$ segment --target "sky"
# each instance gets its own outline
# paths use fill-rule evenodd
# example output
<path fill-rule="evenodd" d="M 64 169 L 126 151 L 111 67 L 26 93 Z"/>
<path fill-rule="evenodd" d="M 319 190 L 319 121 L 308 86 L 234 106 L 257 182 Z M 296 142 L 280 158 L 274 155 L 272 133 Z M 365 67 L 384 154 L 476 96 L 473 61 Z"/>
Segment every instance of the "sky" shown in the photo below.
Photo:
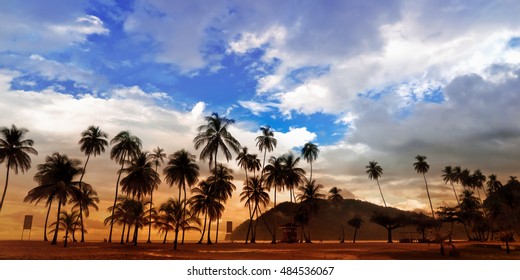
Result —
<path fill-rule="evenodd" d="M 32 156 L 32 167 L 27 173 L 10 176 L 5 205 L 0 217 L 0 239 L 20 239 L 23 215 L 35 215 L 33 238 L 41 238 L 45 206 L 23 203 L 23 198 L 36 183 L 33 179 L 37 165 L 43 163 L 47 155 L 57 152 L 85 161 L 86 156 L 79 151 L 80 133 L 90 125 L 98 126 L 112 137 L 126 129 L 141 139 L 145 152 L 161 146 L 169 154 L 184 148 L 199 157 L 192 143 L 197 129 L 212 112 L 236 120 L 230 130 L 243 146 L 260 155 L 255 142 L 260 126 L 271 125 L 278 141 L 277 148 L 267 156 L 278 156 L 291 151 L 298 156 L 304 143 L 311 141 L 319 146 L 320 153 L 313 165 L 313 179 L 325 186 L 324 193 L 334 186 L 343 189 L 342 196 L 383 204 L 375 181 L 369 180 L 365 166 L 374 160 L 384 168 L 380 183 L 387 205 L 401 209 L 429 211 L 423 177 L 412 168 L 416 155 L 425 155 L 431 168 L 426 175 L 434 208 L 456 204 L 451 188 L 442 181 L 441 170 L 448 165 L 481 170 L 486 176 L 494 172 L 504 183 L 510 175 L 519 176 L 520 138 L 520 1 L 506 1 L 188 1 L 145 0 L 123 1 L 22 1 L 0 0 L 0 126 L 27 128 L 39 156 Z M 109 234 L 101 221 L 109 215 L 106 209 L 113 202 L 118 165 L 110 160 L 108 152 L 90 160 L 84 179 L 100 194 L 100 210 L 92 212 L 86 224 L 92 239 L 100 240 Z M 225 164 L 234 169 L 236 191 L 228 202 L 222 220 L 233 221 L 235 226 L 249 216 L 238 199 L 245 174 L 231 161 Z M 162 183 L 157 193 L 156 205 L 177 194 L 177 189 Z M 207 175 L 207 162 L 199 161 L 203 180 Z M 0 183 L 6 181 L 4 163 L 0 169 Z M 302 159 L 299 166 L 310 172 L 310 165 Z M 284 193 L 278 201 L 289 200 Z"/>

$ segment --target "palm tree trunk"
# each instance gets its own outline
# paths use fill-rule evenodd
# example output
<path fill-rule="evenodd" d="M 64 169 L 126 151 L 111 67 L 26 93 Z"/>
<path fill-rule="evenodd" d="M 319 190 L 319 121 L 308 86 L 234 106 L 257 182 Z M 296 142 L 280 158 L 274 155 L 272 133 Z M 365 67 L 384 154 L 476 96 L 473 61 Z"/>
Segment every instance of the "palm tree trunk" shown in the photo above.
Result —
<path fill-rule="evenodd" d="M 425 176 L 425 173 L 423 173 L 423 176 L 425 183 L 427 194 L 429 201 L 431 209 L 432 217 L 434 220 L 435 218 L 434 212 L 433 208 L 430 195 L 427 183 Z"/>
<path fill-rule="evenodd" d="M 44 226 L 44 241 L 48 241 L 47 236 L 47 230 L 46 232 L 47 228 L 48 219 L 50 212 L 52 203 L 52 199 L 49 204 L 48 210 L 47 212 L 45 221 Z"/>
<path fill-rule="evenodd" d="M 124 240 L 124 234 L 126 226 L 126 223 L 123 223 L 123 227 L 122 231 L 120 244 L 124 244 L 125 243 Z"/>
<path fill-rule="evenodd" d="M 124 167 L 124 161 L 123 159 L 116 183 L 116 186 L 115 197 L 112 209 L 111 225 L 110 228 L 109 238 L 108 242 L 111 243 L 112 238 L 112 234 L 114 221 L 114 211 L 116 207 L 117 200 L 118 194 L 118 188 L 122 171 Z M 125 158 L 124 156 L 123 158 Z"/>
<path fill-rule="evenodd" d="M 66 232 L 64 240 L 64 247 L 67 247 L 68 236 L 69 230 L 67 226 L 66 231 Z"/>
<path fill-rule="evenodd" d="M 387 239 L 388 237 L 387 243 L 393 243 L 392 238 L 392 230 L 389 228 L 387 228 Z"/>
<path fill-rule="evenodd" d="M 79 203 L 80 211 L 79 216 L 80 214 L 81 232 L 81 242 L 84 242 L 84 231 L 83 212 L 83 208 L 82 203 L 80 198 Z M 82 174 L 79 181 L 79 187 L 81 191 L 82 180 L 86 171 L 86 169 L 90 156 L 90 152 L 87 156 L 86 162 L 85 163 Z"/>
<path fill-rule="evenodd" d="M 248 244 L 249 237 L 251 230 L 252 226 L 252 222 L 254 215 L 254 213 L 252 213 L 251 207 L 250 203 L 248 203 L 249 217 L 249 221 L 247 233 L 246 232 L 245 244 Z"/>
<path fill-rule="evenodd" d="M 271 230 L 269 225 L 265 219 L 265 217 L 264 217 L 262 212 L 261 212 L 260 208 L 258 208 L 259 214 L 260 212 L 260 217 L 261 217 L 265 225 L 272 237 L 274 237 L 273 232 Z M 258 215 L 257 218 L 258 220 Z"/>
<path fill-rule="evenodd" d="M 56 226 L 53 239 L 51 243 L 51 245 L 56 245 L 57 243 L 58 232 L 59 226 L 59 216 L 60 214 L 62 201 L 60 197 L 58 204 L 58 213 L 57 217 Z"/>
<path fill-rule="evenodd" d="M 453 184 L 450 180 L 450 183 L 452 187 L 456 200 L 458 205 L 460 206 L 460 202 L 455 189 Z"/>
<path fill-rule="evenodd" d="M 138 228 L 137 223 L 134 228 L 134 233 L 133 240 L 134 246 L 137 246 L 138 232 L 138 230 L 139 226 Z"/>
<path fill-rule="evenodd" d="M 220 218 L 221 217 L 217 216 L 216 223 L 217 223 L 216 234 L 215 243 L 218 243 L 219 225 L 219 222 Z M 217 169 L 218 163 L 217 165 L 217 160 L 218 148 L 215 152 L 215 168 L 214 166 L 215 172 L 215 177 L 217 173 Z M 208 229 L 208 244 L 211 244 L 210 236 L 210 232 L 211 218 L 210 219 Z M 220 198 L 216 198 L 219 200 L 220 200 Z M 216 180 L 215 181 L 214 183 L 216 183 Z M 216 179 L 216 177 L 214 178 Z"/>
<path fill-rule="evenodd" d="M 312 174 L 313 170 L 312 165 L 312 159 L 310 162 L 311 171 L 310 169 L 310 177 L 309 182 L 312 182 Z"/>
<path fill-rule="evenodd" d="M 342 224 L 340 224 L 342 233 L 342 238 L 339 243 L 345 243 L 345 233 L 344 228 Z"/>
<path fill-rule="evenodd" d="M 0 212 L 1 212 L 3 205 L 5 197 L 7 191 L 9 176 L 10 164 L 10 160 L 8 160 L 7 167 L 6 179 L 5 184 L 4 190 L 1 201 L 0 202 Z"/>
<path fill-rule="evenodd" d="M 179 224 L 177 221 L 177 224 L 175 228 L 174 246 L 174 250 L 177 250 L 178 238 L 179 228 Z"/>
<path fill-rule="evenodd" d="M 211 219 L 212 221 L 211 216 L 208 223 L 207 243 L 208 244 L 212 244 L 210 231 L 211 225 Z"/>
<path fill-rule="evenodd" d="M 376 177 L 376 181 L 381 195 L 384 203 L 384 206 L 387 207 L 382 191 L 380 187 L 380 185 L 378 180 Z"/>
<path fill-rule="evenodd" d="M 276 197 L 277 191 L 277 189 L 275 185 L 274 196 L 274 210 L 273 208 L 274 216 L 274 225 L 273 238 L 271 243 L 275 244 L 276 242 L 277 244 L 276 235 L 276 216 L 277 212 L 276 205 L 276 201 L 277 195 Z"/>
<path fill-rule="evenodd" d="M 163 238 L 163 244 L 167 243 L 166 242 L 168 231 L 167 229 L 165 232 L 164 240 Z"/>
<path fill-rule="evenodd" d="M 149 223 L 148 236 L 147 243 L 151 243 L 150 236 L 151 238 L 151 230 L 152 218 L 152 214 L 153 196 L 153 187 L 150 194 L 151 197 L 149 213 Z"/>
<path fill-rule="evenodd" d="M 353 238 L 353 243 L 357 242 L 356 241 L 357 229 L 359 228 L 355 227 L 355 230 Z"/>
<path fill-rule="evenodd" d="M 186 209 L 187 201 L 186 186 L 184 182 L 183 183 L 184 198 L 183 213 L 183 223 L 186 219 L 185 220 Z M 182 230 L 182 236 L 181 245 L 184 245 L 185 233 L 185 227 L 183 227 Z"/>
<path fill-rule="evenodd" d="M 204 235 L 206 230 L 207 218 L 208 214 L 206 211 L 204 221 L 203 231 L 200 239 L 200 240 L 196 243 L 201 244 L 204 237 Z"/>

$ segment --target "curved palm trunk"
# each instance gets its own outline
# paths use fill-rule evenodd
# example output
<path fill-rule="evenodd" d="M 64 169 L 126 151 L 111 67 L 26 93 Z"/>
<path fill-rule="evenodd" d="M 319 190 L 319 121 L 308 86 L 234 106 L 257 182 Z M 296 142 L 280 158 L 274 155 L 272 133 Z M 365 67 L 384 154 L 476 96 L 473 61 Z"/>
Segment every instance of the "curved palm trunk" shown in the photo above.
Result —
<path fill-rule="evenodd" d="M 66 232 L 64 240 L 64 247 L 67 247 L 68 237 L 69 230 L 67 226 L 66 228 Z"/>
<path fill-rule="evenodd" d="M 152 218 L 152 214 L 153 196 L 153 187 L 150 194 L 151 196 L 151 201 L 149 211 L 149 223 L 148 236 L 147 243 L 152 243 L 150 239 L 151 235 L 151 230 Z"/>
<path fill-rule="evenodd" d="M 81 233 L 81 241 L 79 242 L 84 242 L 84 231 L 83 212 L 83 206 L 80 198 L 79 203 L 80 211 L 79 216 L 80 214 Z M 81 191 L 81 188 L 82 180 L 86 171 L 86 169 L 90 156 L 90 152 L 87 156 L 87 157 L 83 170 L 82 174 L 79 181 L 79 187 Z"/>
<path fill-rule="evenodd" d="M 312 182 L 312 175 L 313 171 L 312 160 L 310 162 L 310 168 L 311 166 L 310 173 L 310 177 L 309 182 Z"/>
<path fill-rule="evenodd" d="M 123 162 L 122 161 L 120 172 L 119 172 L 117 180 L 116 185 L 115 197 L 112 209 L 111 225 L 110 230 L 108 242 L 110 243 L 112 239 L 113 226 L 114 222 L 114 211 L 116 207 L 117 200 L 118 194 L 118 190 L 121 174 L 124 167 L 124 159 Z"/>
<path fill-rule="evenodd" d="M 0 203 L 0 212 L 1 212 L 3 205 L 5 197 L 7 191 L 9 176 L 10 165 L 10 161 L 8 161 L 7 165 L 7 169 L 5 185 L 4 190 Z"/>
<path fill-rule="evenodd" d="M 461 206 L 460 205 L 460 202 L 458 196 L 454 187 L 453 183 L 450 181 L 450 183 L 452 187 L 457 203 L 457 205 Z"/>
<path fill-rule="evenodd" d="M 165 233 L 165 235 L 162 243 L 165 244 L 167 239 L 168 230 L 166 230 Z"/>
<path fill-rule="evenodd" d="M 384 203 L 384 206 L 387 207 L 386 202 L 383 195 L 378 179 L 376 179 L 377 184 L 381 195 Z"/>
<path fill-rule="evenodd" d="M 124 240 L 124 236 L 126 225 L 126 223 L 123 223 L 123 227 L 122 231 L 120 244 L 125 244 Z"/>
<path fill-rule="evenodd" d="M 427 183 L 425 176 L 425 173 L 423 173 L 423 176 L 425 183 L 427 194 L 429 201 L 431 209 L 432 217 L 434 220 L 435 218 L 434 212 L 433 208 L 430 195 Z"/>
<path fill-rule="evenodd" d="M 275 185 L 274 196 L 274 225 L 273 238 L 271 243 L 275 244 L 276 242 L 277 244 L 276 237 L 276 220 L 277 212 L 276 205 L 276 201 L 277 195 L 276 197 L 277 191 L 277 189 Z"/>
<path fill-rule="evenodd" d="M 211 220 L 212 222 L 211 216 L 208 223 L 207 241 L 207 244 L 212 244 L 210 231 L 211 225 Z"/>
<path fill-rule="evenodd" d="M 219 224 L 220 218 L 221 217 L 217 216 L 216 223 L 217 223 L 216 228 L 216 234 L 215 243 L 218 243 L 219 228 Z M 217 173 L 217 158 L 218 150 L 216 150 L 215 155 L 215 168 L 214 166 L 215 172 L 215 176 Z M 210 236 L 210 232 L 211 218 L 210 219 L 208 229 L 208 244 L 211 244 Z M 217 199 L 220 201 L 220 198 Z M 216 177 L 214 178 L 216 179 Z M 216 182 L 216 180 L 214 181 Z"/>
<path fill-rule="evenodd" d="M 47 229 L 48 219 L 50 212 L 52 203 L 52 199 L 49 204 L 48 210 L 47 212 L 45 221 L 44 226 L 44 241 L 48 241 L 47 236 L 47 231 L 46 231 Z"/>
<path fill-rule="evenodd" d="M 205 234 L 207 222 L 207 217 L 208 215 L 206 211 L 204 221 L 203 231 L 200 239 L 200 240 L 196 243 L 201 244 Z"/>
<path fill-rule="evenodd" d="M 183 214 L 183 223 L 186 219 L 185 220 L 186 211 L 187 200 L 186 189 L 186 185 L 184 181 L 183 182 L 183 187 L 184 197 Z M 185 227 L 183 227 L 182 230 L 182 236 L 181 245 L 184 245 L 185 233 Z"/>
<path fill-rule="evenodd" d="M 245 244 L 248 244 L 249 236 L 251 232 L 253 215 L 251 208 L 251 206 L 252 205 L 248 204 L 249 216 L 249 221 L 247 233 L 246 232 Z"/>
<path fill-rule="evenodd" d="M 60 197 L 58 204 L 58 213 L 56 222 L 56 226 L 53 239 L 51 243 L 51 245 L 56 245 L 57 243 L 58 232 L 59 226 L 59 217 L 61 209 L 62 201 Z"/>
<path fill-rule="evenodd" d="M 132 225 L 130 224 L 128 224 L 128 226 L 126 238 L 126 243 L 129 243 L 130 242 L 129 237 L 130 232 L 131 228 Z"/>
<path fill-rule="evenodd" d="M 179 228 L 179 224 L 178 222 L 175 228 L 174 246 L 174 250 L 177 250 L 178 238 Z"/>

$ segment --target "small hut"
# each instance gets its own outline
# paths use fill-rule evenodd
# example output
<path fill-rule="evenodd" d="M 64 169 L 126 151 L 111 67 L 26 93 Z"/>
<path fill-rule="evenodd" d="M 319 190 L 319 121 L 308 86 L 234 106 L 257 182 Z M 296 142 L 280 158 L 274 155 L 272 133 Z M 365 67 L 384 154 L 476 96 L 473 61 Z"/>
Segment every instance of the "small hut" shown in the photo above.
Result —
<path fill-rule="evenodd" d="M 281 242 L 288 243 L 293 243 L 298 242 L 297 230 L 299 229 L 299 226 L 295 225 L 297 224 L 288 223 L 283 225 L 279 228 L 282 230 L 282 238 Z"/>

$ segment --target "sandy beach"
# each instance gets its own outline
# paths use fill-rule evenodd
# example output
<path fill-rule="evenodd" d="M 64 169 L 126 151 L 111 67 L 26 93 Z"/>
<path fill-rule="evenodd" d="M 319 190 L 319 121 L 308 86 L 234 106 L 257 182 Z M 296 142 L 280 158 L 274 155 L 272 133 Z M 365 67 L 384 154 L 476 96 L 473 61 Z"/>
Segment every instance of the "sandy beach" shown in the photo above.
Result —
<path fill-rule="evenodd" d="M 129 244 L 123 245 L 116 243 L 89 242 L 85 243 L 69 243 L 68 247 L 64 249 L 62 243 L 52 247 L 49 242 L 37 241 L 0 241 L 0 259 L 9 260 L 177 260 L 320 260 L 520 260 L 520 244 L 511 244 L 518 250 L 514 250 L 508 255 L 501 247 L 501 243 L 455 242 L 459 256 L 451 256 L 449 253 L 451 249 L 447 248 L 444 256 L 439 253 L 439 244 L 425 244 L 370 242 L 346 243 L 342 244 L 336 243 L 289 244 L 283 243 L 276 244 L 262 243 L 251 244 L 235 243 L 220 243 L 211 245 L 190 243 L 180 246 L 178 250 L 173 250 L 173 244 L 151 243 L 141 243 L 136 246 Z"/>

